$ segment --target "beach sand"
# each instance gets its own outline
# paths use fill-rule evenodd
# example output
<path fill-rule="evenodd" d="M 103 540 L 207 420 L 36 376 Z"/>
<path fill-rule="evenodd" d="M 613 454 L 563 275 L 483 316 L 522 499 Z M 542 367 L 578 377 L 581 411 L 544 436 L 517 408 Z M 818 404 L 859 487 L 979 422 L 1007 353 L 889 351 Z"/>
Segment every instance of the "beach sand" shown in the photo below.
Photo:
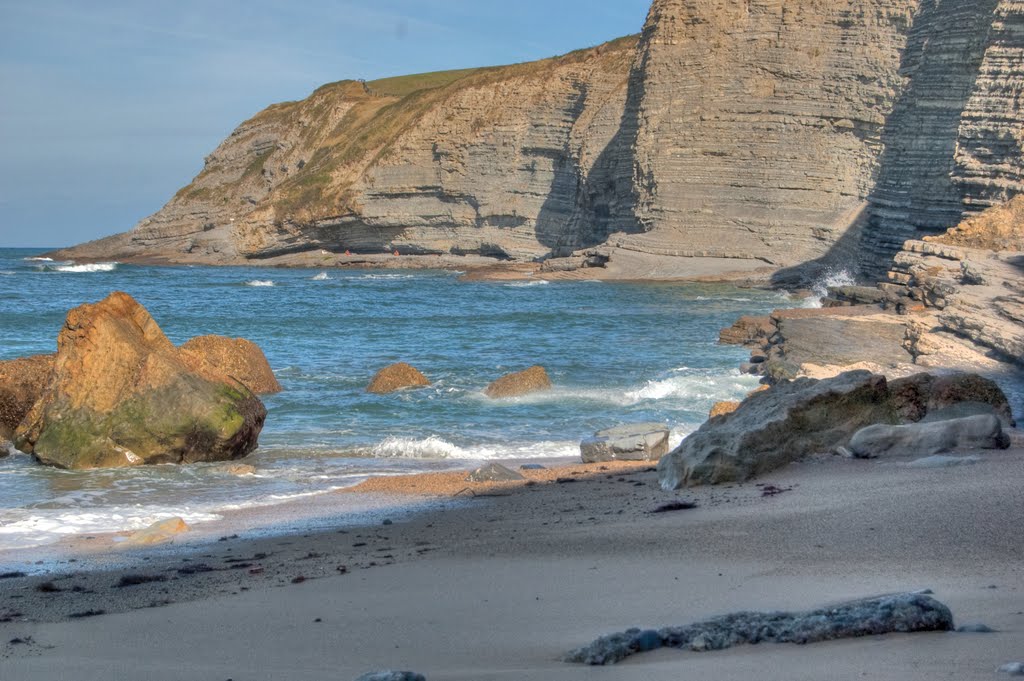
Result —
<path fill-rule="evenodd" d="M 371 482 L 351 494 L 446 499 L 434 512 L 394 514 L 392 522 L 276 537 L 226 539 L 203 545 L 131 553 L 118 569 L 105 570 L 93 559 L 55 565 L 52 574 L 0 580 L 0 627 L 0 679 L 350 680 L 371 669 L 412 669 L 436 680 L 666 679 L 912 679 L 995 680 L 998 665 L 1024 658 L 1024 449 L 980 453 L 982 463 L 951 468 L 914 470 L 898 460 L 860 461 L 818 456 L 748 484 L 672 492 L 661 491 L 650 466 L 581 466 L 531 473 L 533 485 L 469 486 L 461 473 Z M 902 634 L 808 645 L 768 644 L 705 654 L 661 649 L 604 669 L 561 663 L 564 653 L 599 636 L 634 626 L 680 625 L 739 610 L 807 609 L 852 598 L 925 588 L 951 607 L 958 624 L 984 623 L 998 632 Z M 695 509 L 652 514 L 661 505 L 681 499 L 698 503 Z M 126 574 L 166 580 L 117 587 Z M 70 619 L 69 614 L 98 610 L 107 614 Z"/>

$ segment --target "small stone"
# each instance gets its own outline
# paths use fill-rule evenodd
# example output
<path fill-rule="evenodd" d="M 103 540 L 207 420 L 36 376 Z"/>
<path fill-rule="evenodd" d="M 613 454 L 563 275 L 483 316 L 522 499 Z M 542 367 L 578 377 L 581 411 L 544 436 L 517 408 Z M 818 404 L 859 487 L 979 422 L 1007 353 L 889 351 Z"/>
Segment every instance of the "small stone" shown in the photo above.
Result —
<path fill-rule="evenodd" d="M 620 460 L 629 461 L 655 461 L 668 452 L 669 430 L 663 423 L 639 423 L 620 426 L 600 431 L 580 443 L 581 458 L 584 463 L 594 463 Z"/>
<path fill-rule="evenodd" d="M 381 525 L 388 526 L 393 524 L 393 521 L 390 519 L 384 519 Z"/>
<path fill-rule="evenodd" d="M 969 623 L 971 624 L 962 625 L 955 630 L 959 633 L 995 633 L 995 630 L 982 623 Z"/>
<path fill-rule="evenodd" d="M 153 545 L 170 541 L 178 534 L 187 532 L 191 529 L 180 516 L 157 522 L 132 534 L 121 545 L 132 547 Z"/>
<path fill-rule="evenodd" d="M 470 482 L 497 482 L 520 481 L 526 479 L 521 474 L 497 463 L 490 463 L 472 472 L 467 476 L 466 480 Z"/>
<path fill-rule="evenodd" d="M 361 675 L 354 681 L 426 681 L 425 677 L 421 674 L 409 671 L 390 671 L 384 671 L 372 672 Z"/>
<path fill-rule="evenodd" d="M 997 671 L 1001 673 L 1005 673 L 1011 675 L 1024 676 L 1024 662 L 1013 662 L 1002 665 Z"/>
<path fill-rule="evenodd" d="M 524 464 L 520 466 L 520 470 L 546 470 L 546 467 L 540 464 Z"/>

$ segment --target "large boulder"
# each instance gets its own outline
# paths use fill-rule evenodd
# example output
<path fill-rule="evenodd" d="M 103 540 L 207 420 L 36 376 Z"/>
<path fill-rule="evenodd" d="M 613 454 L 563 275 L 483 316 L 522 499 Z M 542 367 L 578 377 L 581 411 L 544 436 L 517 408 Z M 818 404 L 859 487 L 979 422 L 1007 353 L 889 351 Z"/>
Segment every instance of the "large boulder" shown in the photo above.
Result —
<path fill-rule="evenodd" d="M 714 484 L 745 480 L 816 452 L 826 452 L 847 441 L 859 429 L 877 423 L 898 423 L 890 402 L 885 377 L 858 370 L 825 380 L 803 379 L 778 385 L 768 391 L 756 393 L 747 398 L 735 412 L 709 421 L 658 462 L 660 485 L 668 491 L 687 485 Z"/>
<path fill-rule="evenodd" d="M 926 421 L 905 425 L 876 424 L 857 431 L 850 440 L 849 449 L 857 458 L 874 458 L 891 454 L 920 457 L 925 457 L 958 449 L 1004 449 L 1010 446 L 1010 438 L 1003 432 L 1000 420 L 993 414 L 983 414 L 961 418 L 937 421 Z"/>
<path fill-rule="evenodd" d="M 876 424 L 897 425 L 922 421 L 940 421 L 977 415 L 989 415 L 1007 425 L 1012 425 L 1009 404 L 1004 394 L 994 382 L 973 374 L 917 375 L 888 382 L 884 376 L 865 371 L 853 371 L 820 380 L 804 378 L 778 384 L 769 391 L 752 393 L 735 412 L 711 419 L 659 462 L 660 483 L 666 489 L 676 489 L 684 485 L 712 484 L 746 480 L 813 453 L 833 451 L 847 444 L 857 431 Z"/>
<path fill-rule="evenodd" d="M 12 439 L 17 428 L 39 398 L 48 382 L 54 359 L 54 355 L 39 355 L 0 362 L 0 442 Z"/>
<path fill-rule="evenodd" d="M 179 348 L 180 355 L 185 365 L 200 375 L 214 382 L 224 382 L 225 375 L 237 381 L 256 394 L 274 394 L 282 391 L 282 387 L 276 378 L 262 350 L 254 342 L 241 338 L 231 338 L 214 335 L 193 338 Z"/>
<path fill-rule="evenodd" d="M 668 453 L 669 430 L 663 423 L 641 423 L 615 427 L 597 432 L 594 436 L 584 439 L 580 445 L 582 462 L 587 463 L 605 462 L 618 460 L 631 461 L 653 461 Z"/>
<path fill-rule="evenodd" d="M 491 383 L 484 391 L 487 396 L 493 398 L 504 398 L 515 397 L 541 391 L 550 390 L 552 386 L 550 379 L 545 369 L 540 366 L 534 366 L 526 370 L 506 375 Z"/>
<path fill-rule="evenodd" d="M 15 443 L 22 451 L 34 454 L 40 462 L 67 469 L 81 469 L 163 463 L 180 463 L 237 459 L 254 451 L 266 414 L 263 404 L 244 386 L 208 380 L 190 369 L 147 311 L 127 294 L 117 292 L 97 304 L 84 305 L 70 311 L 58 338 L 58 349 L 49 383 L 17 430 Z"/>
<path fill-rule="evenodd" d="M 386 394 L 409 388 L 430 386 L 430 382 L 419 370 L 404 362 L 390 365 L 378 371 L 367 388 L 367 392 L 377 394 Z"/>

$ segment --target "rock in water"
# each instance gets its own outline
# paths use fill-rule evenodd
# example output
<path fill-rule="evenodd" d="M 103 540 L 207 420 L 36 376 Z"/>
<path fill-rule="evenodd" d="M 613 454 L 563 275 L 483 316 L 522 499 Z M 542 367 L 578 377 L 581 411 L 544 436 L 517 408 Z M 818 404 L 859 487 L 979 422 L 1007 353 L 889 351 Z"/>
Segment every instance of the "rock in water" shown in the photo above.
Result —
<path fill-rule="evenodd" d="M 238 381 L 255 394 L 274 394 L 282 391 L 282 387 L 276 378 L 262 350 L 254 343 L 245 339 L 212 335 L 193 338 L 178 348 L 185 365 L 210 381 L 223 382 L 225 375 Z"/>
<path fill-rule="evenodd" d="M 614 664 L 636 653 L 663 647 L 671 647 L 698 652 L 726 649 L 737 645 L 769 642 L 805 644 L 852 637 L 871 636 L 899 632 L 949 631 L 953 629 L 953 617 L 948 607 L 925 594 L 900 594 L 862 600 L 802 613 L 772 612 L 768 613 L 740 612 L 681 627 L 669 627 L 658 631 L 632 629 L 598 639 L 591 644 L 570 652 L 564 659 L 569 662 L 597 665 Z"/>
<path fill-rule="evenodd" d="M 491 463 L 475 470 L 467 476 L 466 480 L 470 482 L 497 482 L 518 481 L 525 480 L 524 476 L 498 463 Z"/>
<path fill-rule="evenodd" d="M 409 671 L 381 671 L 379 672 L 371 672 L 360 676 L 354 681 L 427 681 L 423 675 Z"/>
<path fill-rule="evenodd" d="M 267 412 L 261 402 L 244 386 L 210 381 L 189 369 L 148 312 L 127 294 L 118 292 L 95 304 L 84 305 L 70 311 L 58 338 L 58 351 L 49 383 L 16 432 L 16 446 L 46 464 L 72 469 L 127 466 L 158 463 L 183 463 L 237 459 L 254 451 Z"/>
<path fill-rule="evenodd" d="M 430 382 L 421 372 L 414 367 L 404 362 L 394 364 L 382 369 L 376 374 L 367 388 L 367 393 L 386 394 L 409 388 L 430 386 Z"/>
<path fill-rule="evenodd" d="M 0 442 L 12 439 L 18 426 L 29 412 L 42 393 L 49 380 L 49 376 L 53 366 L 54 355 L 39 355 L 0 362 Z"/>
<path fill-rule="evenodd" d="M 745 480 L 816 452 L 830 451 L 863 427 L 877 423 L 896 423 L 895 417 L 889 404 L 885 377 L 858 370 L 825 380 L 800 379 L 749 396 L 737 411 L 727 417 L 708 421 L 696 432 L 682 441 L 681 445 L 661 459 L 658 466 L 660 484 L 664 490 L 674 490 L 686 485 L 713 484 Z"/>
<path fill-rule="evenodd" d="M 867 427 L 856 432 L 850 440 L 849 448 L 857 458 L 874 458 L 891 454 L 925 457 L 961 448 L 1006 449 L 1010 443 L 1008 436 L 1003 431 L 999 419 L 991 413 L 943 421 L 923 422 L 906 425 L 890 425 L 880 424 Z"/>
<path fill-rule="evenodd" d="M 552 384 L 546 370 L 541 366 L 534 366 L 526 370 L 501 377 L 489 385 L 484 391 L 487 396 L 493 398 L 504 398 L 521 396 L 527 394 L 551 389 Z"/>
<path fill-rule="evenodd" d="M 582 462 L 587 463 L 604 462 L 617 460 L 634 461 L 653 461 L 666 454 L 668 450 L 669 429 L 662 423 L 642 423 L 620 426 L 600 431 L 593 436 L 582 441 L 580 445 Z"/>

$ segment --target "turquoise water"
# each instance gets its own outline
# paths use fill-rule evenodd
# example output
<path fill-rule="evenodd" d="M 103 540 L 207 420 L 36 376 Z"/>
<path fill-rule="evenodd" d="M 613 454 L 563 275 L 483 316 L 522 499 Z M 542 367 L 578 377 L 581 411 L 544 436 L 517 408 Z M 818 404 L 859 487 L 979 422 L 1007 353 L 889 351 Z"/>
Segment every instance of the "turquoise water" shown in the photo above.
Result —
<path fill-rule="evenodd" d="M 39 251 L 0 249 L 0 359 L 55 351 L 55 338 L 68 309 L 122 289 L 142 302 L 175 344 L 204 333 L 246 337 L 261 345 L 285 391 L 264 399 L 269 413 L 258 451 L 246 461 L 257 468 L 256 476 L 231 476 L 224 464 L 70 473 L 38 466 L 22 454 L 0 461 L 0 548 L 45 543 L 65 535 L 136 528 L 176 514 L 198 524 L 231 509 L 271 505 L 352 485 L 370 475 L 472 466 L 480 460 L 577 456 L 579 440 L 599 429 L 627 422 L 661 421 L 671 425 L 675 442 L 701 424 L 714 401 L 738 398 L 756 386 L 756 380 L 737 373 L 745 351 L 716 345 L 718 331 L 742 314 L 765 312 L 788 302 L 781 293 L 705 285 L 570 283 L 467 283 L 448 272 L 278 270 L 259 268 L 148 267 L 113 264 L 81 266 L 30 260 Z M 489 400 L 480 391 L 497 376 L 535 364 L 544 364 L 557 388 L 549 393 L 513 400 Z M 431 388 L 388 396 L 369 396 L 364 389 L 377 369 L 396 361 L 412 362 L 435 383 Z"/>

